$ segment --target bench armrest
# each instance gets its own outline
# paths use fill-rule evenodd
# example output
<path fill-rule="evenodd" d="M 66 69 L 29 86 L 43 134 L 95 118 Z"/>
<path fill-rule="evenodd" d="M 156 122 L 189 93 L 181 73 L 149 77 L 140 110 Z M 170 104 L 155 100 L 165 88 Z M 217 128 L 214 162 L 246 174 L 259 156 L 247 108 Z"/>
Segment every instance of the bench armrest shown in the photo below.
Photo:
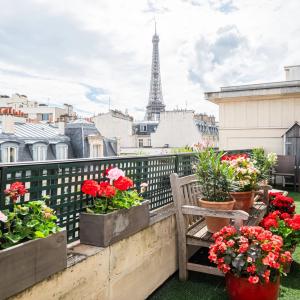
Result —
<path fill-rule="evenodd" d="M 215 210 L 206 208 L 202 208 L 197 206 L 183 205 L 181 208 L 182 213 L 186 215 L 192 215 L 205 216 L 216 217 L 234 219 L 244 220 L 248 220 L 249 216 L 250 215 L 246 212 L 241 210 Z"/>

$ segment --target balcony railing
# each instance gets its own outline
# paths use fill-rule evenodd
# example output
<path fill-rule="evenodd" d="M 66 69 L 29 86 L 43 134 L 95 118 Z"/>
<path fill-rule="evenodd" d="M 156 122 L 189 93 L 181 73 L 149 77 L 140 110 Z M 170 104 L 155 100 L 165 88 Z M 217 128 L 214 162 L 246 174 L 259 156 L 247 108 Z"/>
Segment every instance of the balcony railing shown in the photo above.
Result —
<path fill-rule="evenodd" d="M 40 199 L 43 196 L 49 196 L 48 204 L 57 212 L 58 220 L 58 225 L 66 228 L 68 235 L 68 243 L 79 239 L 79 214 L 91 199 L 87 198 L 81 191 L 81 185 L 84 180 L 89 179 L 100 180 L 105 169 L 110 166 L 115 166 L 125 171 L 127 176 L 131 177 L 134 181 L 138 190 L 142 182 L 147 182 L 149 185 L 144 197 L 150 200 L 150 204 L 151 210 L 158 208 L 172 202 L 172 198 L 169 177 L 171 173 L 175 172 L 182 176 L 191 174 L 193 162 L 196 156 L 192 153 L 185 153 L 181 154 L 176 154 L 152 156 L 118 157 L 114 158 L 94 159 L 82 159 L 61 161 L 31 162 L 12 164 L 0 164 L 0 178 L 1 182 L 0 201 L 0 210 L 6 209 L 10 207 L 8 200 L 4 195 L 4 191 L 12 182 L 19 181 L 24 183 L 29 192 L 19 200 L 21 202 Z"/>

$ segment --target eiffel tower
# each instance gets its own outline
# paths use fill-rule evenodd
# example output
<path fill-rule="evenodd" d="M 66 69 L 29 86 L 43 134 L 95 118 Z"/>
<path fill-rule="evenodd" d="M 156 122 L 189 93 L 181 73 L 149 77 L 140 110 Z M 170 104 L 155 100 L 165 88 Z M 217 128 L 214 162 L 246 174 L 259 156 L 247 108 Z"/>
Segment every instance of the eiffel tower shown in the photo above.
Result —
<path fill-rule="evenodd" d="M 163 103 L 163 99 L 161 83 L 160 68 L 159 53 L 159 49 L 158 45 L 159 41 L 159 37 L 156 31 L 156 22 L 155 24 L 155 32 L 152 39 L 153 46 L 152 59 L 151 77 L 150 86 L 150 90 L 148 104 L 146 110 L 145 120 L 150 121 L 159 121 L 160 117 L 160 113 L 165 111 L 165 104 Z"/>

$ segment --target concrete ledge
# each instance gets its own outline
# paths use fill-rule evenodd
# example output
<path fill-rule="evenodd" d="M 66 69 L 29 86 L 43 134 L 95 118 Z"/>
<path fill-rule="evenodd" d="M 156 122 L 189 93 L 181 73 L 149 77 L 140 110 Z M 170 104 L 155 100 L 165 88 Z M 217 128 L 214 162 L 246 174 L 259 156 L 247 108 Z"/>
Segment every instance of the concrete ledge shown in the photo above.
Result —
<path fill-rule="evenodd" d="M 11 298 L 11 300 L 58 300 L 81 299 L 92 300 L 96 299 L 111 300 L 119 299 L 141 300 L 145 299 L 154 291 L 170 276 L 176 271 L 177 267 L 176 234 L 175 227 L 174 206 L 171 204 L 151 212 L 151 225 L 145 229 L 106 248 L 95 247 L 81 244 L 78 242 L 73 243 L 68 246 L 68 265 L 67 269 L 54 275 L 30 288 Z"/>

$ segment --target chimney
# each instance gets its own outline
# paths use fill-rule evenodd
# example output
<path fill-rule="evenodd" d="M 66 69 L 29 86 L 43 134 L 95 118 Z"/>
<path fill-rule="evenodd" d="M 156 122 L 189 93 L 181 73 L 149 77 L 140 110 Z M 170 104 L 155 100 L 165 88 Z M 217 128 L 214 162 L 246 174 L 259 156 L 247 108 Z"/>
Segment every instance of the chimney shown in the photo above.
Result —
<path fill-rule="evenodd" d="M 15 132 L 15 130 L 14 117 L 10 115 L 3 115 L 2 118 L 2 133 L 7 134 L 14 134 Z"/>
<path fill-rule="evenodd" d="M 57 123 L 58 127 L 59 136 L 60 135 L 65 135 L 65 122 L 60 121 L 60 122 Z"/>

